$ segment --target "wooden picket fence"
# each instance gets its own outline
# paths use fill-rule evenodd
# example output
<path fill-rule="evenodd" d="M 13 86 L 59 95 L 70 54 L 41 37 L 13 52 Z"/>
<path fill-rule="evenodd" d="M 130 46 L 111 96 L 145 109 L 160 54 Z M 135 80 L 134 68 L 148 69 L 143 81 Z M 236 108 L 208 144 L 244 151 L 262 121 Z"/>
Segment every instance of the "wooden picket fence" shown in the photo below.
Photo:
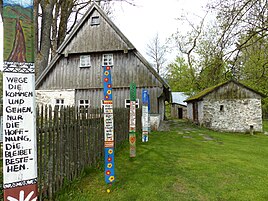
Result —
<path fill-rule="evenodd" d="M 104 147 L 103 111 L 100 109 L 82 110 L 82 111 L 74 107 L 68 107 L 59 109 L 48 106 L 42 106 L 37 109 L 37 117 L 36 124 L 37 130 L 38 166 L 39 200 L 48 199 L 52 199 L 57 191 L 58 191 L 63 187 L 65 183 L 73 180 L 79 176 L 85 167 L 95 166 L 102 160 Z M 114 122 L 115 148 L 124 141 L 128 139 L 128 123 L 129 109 L 118 109 L 114 108 Z M 137 130 L 141 130 L 141 110 L 137 110 Z"/>

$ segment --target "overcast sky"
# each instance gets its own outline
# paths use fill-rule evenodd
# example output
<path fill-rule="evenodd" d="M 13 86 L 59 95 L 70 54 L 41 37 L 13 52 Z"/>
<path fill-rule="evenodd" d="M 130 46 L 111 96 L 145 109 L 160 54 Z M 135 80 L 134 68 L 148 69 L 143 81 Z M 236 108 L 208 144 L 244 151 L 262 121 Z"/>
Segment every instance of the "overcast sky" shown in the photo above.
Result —
<path fill-rule="evenodd" d="M 115 15 L 113 18 L 114 22 L 123 33 L 133 44 L 142 54 L 142 55 L 148 59 L 146 52 L 146 46 L 154 37 L 158 33 L 160 39 L 164 42 L 166 38 L 170 37 L 177 29 L 182 30 L 187 29 L 186 24 L 182 24 L 176 19 L 183 15 L 188 13 L 193 20 L 193 21 L 197 20 L 197 16 L 195 19 L 195 14 L 203 17 L 205 14 L 205 6 L 209 0 L 167 0 L 163 1 L 159 0 L 135 0 L 135 4 L 138 6 L 132 6 L 125 3 L 121 4 L 119 2 L 116 8 Z"/>

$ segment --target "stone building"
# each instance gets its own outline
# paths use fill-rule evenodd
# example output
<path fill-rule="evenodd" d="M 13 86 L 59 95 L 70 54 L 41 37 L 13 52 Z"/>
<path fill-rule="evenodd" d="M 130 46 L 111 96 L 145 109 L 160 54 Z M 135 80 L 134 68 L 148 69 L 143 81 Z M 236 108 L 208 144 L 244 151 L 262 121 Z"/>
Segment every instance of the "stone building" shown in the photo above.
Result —
<path fill-rule="evenodd" d="M 182 92 L 173 92 L 171 93 L 172 97 L 171 113 L 171 117 L 174 118 L 183 119 L 187 118 L 187 103 L 186 103 L 183 101 L 187 99 L 187 96 Z"/>
<path fill-rule="evenodd" d="M 214 130 L 234 132 L 262 132 L 262 116 L 261 99 L 264 95 L 234 80 L 231 80 L 212 87 L 208 88 L 193 96 L 184 101 L 187 102 L 187 115 L 189 119 L 198 124 L 203 125 Z"/>

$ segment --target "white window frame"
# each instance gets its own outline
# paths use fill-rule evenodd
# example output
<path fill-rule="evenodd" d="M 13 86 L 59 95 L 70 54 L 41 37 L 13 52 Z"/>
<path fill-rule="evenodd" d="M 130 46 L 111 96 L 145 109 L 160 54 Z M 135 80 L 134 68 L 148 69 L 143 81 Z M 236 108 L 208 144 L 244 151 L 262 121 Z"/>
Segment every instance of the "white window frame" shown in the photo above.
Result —
<path fill-rule="evenodd" d="M 91 26 L 98 25 L 100 24 L 100 16 L 92 16 L 91 19 Z"/>
<path fill-rule="evenodd" d="M 105 66 L 113 66 L 114 62 L 113 61 L 113 54 L 103 54 L 102 59 L 102 65 Z"/>
<path fill-rule="evenodd" d="M 80 58 L 80 68 L 91 67 L 91 64 L 90 55 L 81 55 Z"/>
<path fill-rule="evenodd" d="M 125 99 L 125 108 L 131 107 L 130 106 L 130 100 L 129 99 Z M 139 108 L 139 99 L 136 99 L 136 108 Z"/>
<path fill-rule="evenodd" d="M 90 106 L 90 100 L 88 99 L 79 99 L 78 102 L 79 109 L 85 108 L 87 110 Z M 81 102 L 82 100 L 82 104 Z"/>
<path fill-rule="evenodd" d="M 64 104 L 64 98 L 55 98 L 55 107 L 59 107 L 57 108 L 60 110 L 62 106 L 66 106 Z"/>

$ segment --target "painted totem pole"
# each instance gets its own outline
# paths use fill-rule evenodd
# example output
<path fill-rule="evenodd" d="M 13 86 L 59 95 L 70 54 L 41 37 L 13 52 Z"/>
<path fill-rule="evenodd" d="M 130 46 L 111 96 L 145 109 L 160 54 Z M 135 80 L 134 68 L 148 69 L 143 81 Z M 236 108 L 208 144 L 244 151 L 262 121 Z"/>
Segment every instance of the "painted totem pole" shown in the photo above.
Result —
<path fill-rule="evenodd" d="M 37 190 L 37 169 L 36 136 L 36 129 L 35 120 L 36 116 L 35 105 L 35 78 L 34 55 L 34 36 L 33 13 L 33 0 L 3 0 L 4 43 L 3 82 L 3 168 L 4 180 L 3 184 L 4 192 L 4 201 L 9 200 L 32 201 L 37 200 L 38 193 Z"/>
<path fill-rule="evenodd" d="M 131 83 L 130 86 L 130 109 L 129 126 L 129 134 L 130 152 L 130 157 L 136 157 L 136 85 L 135 83 Z"/>
<path fill-rule="evenodd" d="M 143 90 L 142 93 L 142 142 L 148 142 L 149 124 L 149 120 L 148 103 L 148 92 L 147 90 Z"/>
<path fill-rule="evenodd" d="M 112 91 L 111 66 L 103 66 L 103 73 L 104 93 L 104 99 L 103 103 L 104 113 L 104 160 L 105 160 L 104 165 L 105 183 L 110 184 L 115 181 L 114 160 L 114 133 L 113 116 L 113 112 Z"/>

